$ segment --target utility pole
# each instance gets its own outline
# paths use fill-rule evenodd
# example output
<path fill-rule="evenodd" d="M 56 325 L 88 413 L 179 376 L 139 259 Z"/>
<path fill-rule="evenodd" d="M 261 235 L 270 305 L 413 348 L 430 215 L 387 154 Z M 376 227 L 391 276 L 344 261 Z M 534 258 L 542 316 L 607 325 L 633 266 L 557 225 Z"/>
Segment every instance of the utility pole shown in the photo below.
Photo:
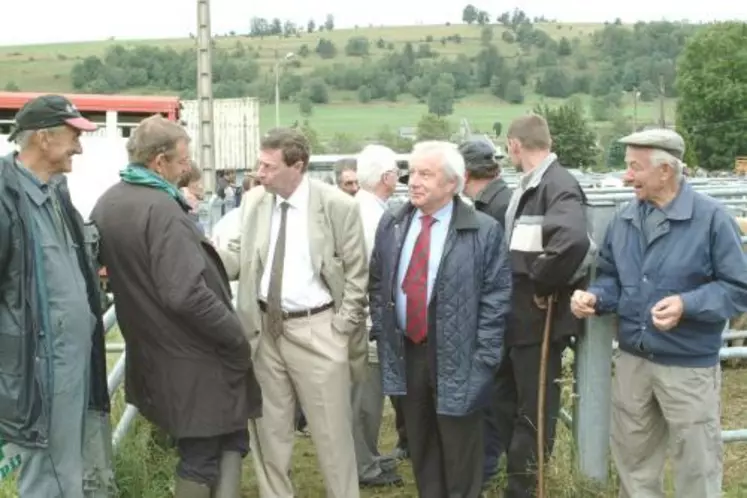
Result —
<path fill-rule="evenodd" d="M 199 128 L 198 144 L 199 148 L 199 165 L 204 172 L 203 182 L 206 193 L 215 193 L 215 160 L 213 114 L 212 65 L 212 40 L 210 22 L 210 0 L 197 0 L 197 18 L 198 22 L 197 39 L 197 84 L 198 104 Z"/>
<path fill-rule="evenodd" d="M 660 105 L 660 128 L 666 128 L 665 103 L 665 92 L 664 79 L 663 75 L 660 75 L 659 78 Z"/>

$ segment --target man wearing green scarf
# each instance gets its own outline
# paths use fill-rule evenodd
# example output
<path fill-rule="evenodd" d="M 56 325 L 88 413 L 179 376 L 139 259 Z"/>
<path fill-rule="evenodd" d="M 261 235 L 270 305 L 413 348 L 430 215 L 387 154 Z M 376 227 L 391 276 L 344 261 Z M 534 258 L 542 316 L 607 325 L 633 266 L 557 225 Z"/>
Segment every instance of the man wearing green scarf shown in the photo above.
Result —
<path fill-rule="evenodd" d="M 189 206 L 176 187 L 177 180 L 190 167 L 189 138 L 182 126 L 156 115 L 141 122 L 128 140 L 127 149 L 130 163 L 120 174 L 122 181 L 102 195 L 90 215 L 101 233 L 101 259 L 109 274 L 120 326 L 127 348 L 126 394 L 128 402 L 136 406 L 143 416 L 174 438 L 180 459 L 176 471 L 176 498 L 239 498 L 242 459 L 248 452 L 248 420 L 260 416 L 261 396 L 251 365 L 250 348 L 231 303 L 231 293 L 225 270 L 216 252 L 189 216 Z"/>

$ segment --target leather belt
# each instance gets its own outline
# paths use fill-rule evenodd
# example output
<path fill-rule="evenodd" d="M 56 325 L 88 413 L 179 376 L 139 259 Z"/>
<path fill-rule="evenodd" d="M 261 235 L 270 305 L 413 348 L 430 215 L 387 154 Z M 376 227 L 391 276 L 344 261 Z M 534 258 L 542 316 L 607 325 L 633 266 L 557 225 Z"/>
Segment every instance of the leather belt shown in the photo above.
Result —
<path fill-rule="evenodd" d="M 328 310 L 333 307 L 333 303 L 331 302 L 321 306 L 305 310 L 291 311 L 282 311 L 283 320 L 294 319 L 309 317 L 314 315 Z M 258 301 L 259 307 L 262 312 L 267 313 L 268 309 L 267 303 L 263 301 Z"/>

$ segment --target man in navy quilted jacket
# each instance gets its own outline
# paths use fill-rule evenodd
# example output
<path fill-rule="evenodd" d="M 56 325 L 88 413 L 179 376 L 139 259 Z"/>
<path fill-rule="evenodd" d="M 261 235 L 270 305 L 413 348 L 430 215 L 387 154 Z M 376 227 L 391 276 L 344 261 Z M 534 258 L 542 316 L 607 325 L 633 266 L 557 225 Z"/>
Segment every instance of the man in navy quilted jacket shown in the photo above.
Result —
<path fill-rule="evenodd" d="M 502 344 L 511 295 L 511 270 L 500 224 L 489 216 L 464 203 L 458 196 L 464 186 L 465 170 L 464 159 L 454 145 L 446 142 L 425 142 L 416 145 L 410 159 L 409 182 L 409 201 L 397 213 L 385 212 L 379 224 L 370 265 L 369 295 L 373 338 L 377 341 L 384 395 L 400 396 L 414 474 L 420 497 L 478 498 L 481 494 L 484 452 L 483 435 L 483 414 L 502 355 Z"/>

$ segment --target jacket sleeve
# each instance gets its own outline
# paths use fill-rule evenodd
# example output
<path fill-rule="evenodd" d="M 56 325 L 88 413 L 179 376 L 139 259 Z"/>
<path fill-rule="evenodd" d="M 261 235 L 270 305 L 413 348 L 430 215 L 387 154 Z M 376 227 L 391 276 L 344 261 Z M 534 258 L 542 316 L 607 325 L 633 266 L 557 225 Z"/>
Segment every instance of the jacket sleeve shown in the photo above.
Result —
<path fill-rule="evenodd" d="M 245 217 L 247 201 L 248 195 L 243 195 L 241 203 L 239 207 L 240 213 L 237 222 L 236 229 L 228 239 L 227 247 L 215 247 L 216 251 L 221 259 L 228 276 L 229 280 L 236 280 L 239 278 L 240 268 L 241 240 L 243 232 L 243 228 Z"/>
<path fill-rule="evenodd" d="M 169 311 L 177 315 L 186 323 L 192 325 L 192 329 L 203 335 L 206 339 L 226 348 L 238 348 L 244 345 L 246 340 L 237 316 L 207 285 L 203 276 L 205 269 L 204 258 L 191 240 L 194 228 L 187 224 L 191 222 L 185 217 L 175 216 L 174 212 L 161 206 L 155 206 L 150 213 L 147 228 L 147 240 L 153 284 L 163 306 Z"/>
<path fill-rule="evenodd" d="M 590 249 L 590 242 L 588 234 L 584 201 L 580 187 L 573 188 L 555 189 L 548 185 L 546 210 L 542 222 L 542 233 L 543 251 L 535 260 L 529 273 L 535 287 L 535 294 L 539 297 L 545 297 L 562 288 L 566 287 Z"/>
<path fill-rule="evenodd" d="M 372 324 L 369 336 L 371 340 L 377 340 L 381 337 L 383 309 L 385 304 L 382 298 L 382 266 L 381 264 L 382 256 L 383 227 L 384 223 L 379 223 L 376 232 L 373 249 L 369 266 L 369 273 L 368 290 L 370 315 Z"/>
<path fill-rule="evenodd" d="M 501 360 L 505 333 L 509 314 L 512 289 L 512 280 L 510 262 L 502 228 L 496 223 L 489 231 L 483 251 L 484 270 L 481 283 L 477 327 L 477 343 L 476 356 L 482 363 L 497 370 Z"/>
<path fill-rule="evenodd" d="M 10 226 L 9 215 L 4 207 L 1 207 L 0 212 L 0 276 L 5 276 L 6 267 L 8 263 L 10 251 Z"/>
<path fill-rule="evenodd" d="M 718 210 L 713 218 L 710 233 L 712 280 L 691 291 L 681 294 L 684 306 L 683 317 L 704 322 L 719 322 L 727 320 L 747 311 L 747 256 L 743 251 L 739 229 L 735 221 L 724 210 Z"/>
<path fill-rule="evenodd" d="M 367 306 L 368 262 L 368 254 L 366 249 L 363 226 L 357 202 L 352 201 L 346 204 L 343 219 L 342 237 L 336 242 L 338 246 L 336 256 L 340 258 L 342 262 L 344 281 L 341 305 L 333 319 L 333 325 L 338 332 L 349 335 L 361 330 L 360 325 L 364 322 L 366 314 L 364 310 Z"/>
<path fill-rule="evenodd" d="M 609 225 L 605 235 L 603 243 L 596 261 L 596 277 L 594 281 L 587 290 L 596 296 L 595 313 L 601 315 L 616 311 L 620 296 L 620 282 L 613 251 L 612 242 L 612 233 L 616 223 L 616 217 Z"/>

